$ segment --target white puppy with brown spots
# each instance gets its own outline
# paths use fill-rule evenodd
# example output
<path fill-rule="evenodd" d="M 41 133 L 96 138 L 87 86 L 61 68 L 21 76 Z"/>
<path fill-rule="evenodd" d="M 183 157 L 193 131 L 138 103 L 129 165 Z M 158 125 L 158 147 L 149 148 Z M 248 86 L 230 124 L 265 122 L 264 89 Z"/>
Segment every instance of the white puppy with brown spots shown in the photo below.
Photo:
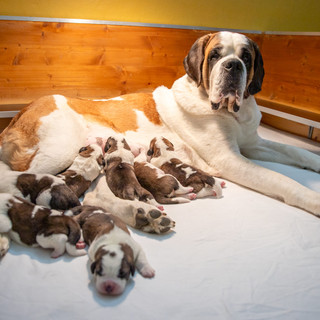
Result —
<path fill-rule="evenodd" d="M 78 256 L 86 254 L 86 250 L 82 249 L 77 249 L 77 244 L 81 237 L 81 232 L 79 224 L 71 218 L 68 214 L 73 214 L 69 211 L 64 213 L 41 206 L 36 205 L 24 199 L 5 193 L 0 193 L 0 256 L 5 255 L 9 248 L 11 239 L 20 244 L 31 246 L 39 246 L 43 248 L 53 248 L 51 257 L 56 258 L 60 256 L 66 251 L 72 256 Z"/>
<path fill-rule="evenodd" d="M 215 183 L 215 179 L 210 175 L 199 169 L 184 163 L 177 158 L 173 145 L 170 141 L 163 137 L 156 137 L 151 140 L 147 154 L 150 158 L 150 162 L 154 165 L 158 167 L 166 173 L 172 175 L 178 179 L 183 186 L 193 187 L 193 192 L 197 193 L 197 197 L 214 196 L 218 198 L 222 197 L 222 189 L 225 185 L 224 181 L 219 184 Z"/>
<path fill-rule="evenodd" d="M 2 174 L 0 182 L 0 192 L 7 193 L 27 199 L 33 203 L 57 210 L 65 210 L 80 205 L 79 198 L 89 187 L 91 183 L 99 174 L 103 166 L 103 158 L 101 148 L 97 145 L 92 145 L 81 148 L 77 156 L 70 167 L 64 172 L 58 176 L 46 174 L 23 173 L 16 171 L 11 171 L 8 166 L 0 161 L 0 170 Z"/>
<path fill-rule="evenodd" d="M 134 163 L 134 170 L 138 180 L 141 185 L 146 189 L 151 192 L 154 197 L 155 197 L 156 201 L 162 204 L 168 204 L 185 203 L 195 199 L 197 195 L 193 191 L 193 187 L 184 187 L 173 175 L 167 174 L 162 170 L 148 162 L 147 157 L 145 150 L 141 149 L 139 155 L 135 158 Z"/>
<path fill-rule="evenodd" d="M 105 147 L 105 166 L 106 180 L 109 187 L 116 196 L 122 199 L 132 200 L 136 199 L 153 205 L 158 206 L 158 204 L 151 193 L 140 185 L 135 174 L 134 167 L 134 156 L 128 144 L 122 135 L 113 135 L 108 138 Z"/>
<path fill-rule="evenodd" d="M 94 275 L 94 279 L 96 288 L 101 294 L 112 295 L 118 295 L 123 292 L 131 275 L 133 276 L 136 268 L 143 277 L 150 278 L 154 277 L 155 272 L 148 262 L 144 252 L 138 243 L 131 237 L 128 229 L 123 221 L 117 217 L 108 213 L 100 207 L 88 206 L 80 206 L 72 209 L 74 218 L 81 226 L 84 240 L 89 246 L 88 254 L 91 261 L 91 270 Z"/>

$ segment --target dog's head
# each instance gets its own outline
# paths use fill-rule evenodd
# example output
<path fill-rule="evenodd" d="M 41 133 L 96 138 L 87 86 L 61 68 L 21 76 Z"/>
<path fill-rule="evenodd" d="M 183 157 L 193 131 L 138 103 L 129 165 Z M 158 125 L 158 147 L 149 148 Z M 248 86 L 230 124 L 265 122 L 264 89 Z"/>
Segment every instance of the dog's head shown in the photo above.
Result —
<path fill-rule="evenodd" d="M 127 142 L 123 136 L 119 136 L 115 135 L 108 138 L 104 148 L 105 156 L 105 160 L 107 164 L 112 158 L 121 158 L 122 162 L 126 162 L 130 164 L 133 164 L 134 158 L 134 156 Z"/>
<path fill-rule="evenodd" d="M 227 107 L 230 112 L 237 112 L 241 106 L 244 99 L 259 92 L 261 89 L 264 75 L 263 60 L 257 44 L 245 36 L 237 33 L 227 32 L 218 32 L 220 33 L 206 35 L 200 38 L 194 43 L 184 61 L 184 67 L 189 77 L 205 90 L 209 98 L 213 110 L 218 110 L 223 107 Z"/>
<path fill-rule="evenodd" d="M 172 143 L 167 139 L 163 137 L 156 137 L 151 140 L 148 151 L 147 150 L 148 162 L 152 159 L 162 157 L 166 157 L 168 151 L 174 151 L 174 147 Z M 170 157 L 172 157 L 171 154 Z"/>
<path fill-rule="evenodd" d="M 110 295 L 118 295 L 122 293 L 131 275 L 133 276 L 135 272 L 134 257 L 132 248 L 126 244 L 111 244 L 100 247 L 95 254 L 95 261 L 91 265 L 91 271 L 94 275 L 94 279 L 96 288 L 101 294 Z"/>

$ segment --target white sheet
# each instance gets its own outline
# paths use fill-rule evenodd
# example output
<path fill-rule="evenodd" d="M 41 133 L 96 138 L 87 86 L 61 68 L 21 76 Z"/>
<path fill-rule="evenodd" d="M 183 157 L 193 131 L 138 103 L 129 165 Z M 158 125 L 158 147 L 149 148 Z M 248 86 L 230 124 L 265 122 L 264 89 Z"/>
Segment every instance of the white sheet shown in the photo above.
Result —
<path fill-rule="evenodd" d="M 137 273 L 130 282 L 122 296 L 112 298 L 99 295 L 92 284 L 87 256 L 72 258 L 66 255 L 55 260 L 50 258 L 50 252 L 43 249 L 26 248 L 13 243 L 9 252 L 0 263 L 0 319 L 129 319 L 133 320 L 166 319 L 241 319 L 245 320 L 256 319 L 320 319 L 320 220 L 302 210 L 288 206 L 276 200 L 228 182 L 222 199 L 198 199 L 188 204 L 166 205 L 165 210 L 176 222 L 175 232 L 165 235 L 148 235 L 132 229 L 132 235 L 143 247 L 151 264 L 156 270 L 156 278 L 144 279 Z M 294 178 L 303 184 L 320 192 L 320 174 L 278 164 L 258 162 L 264 165 Z M 262 126 L 259 131 L 263 137 L 301 146 L 320 154 L 320 144 L 293 137 Z"/>

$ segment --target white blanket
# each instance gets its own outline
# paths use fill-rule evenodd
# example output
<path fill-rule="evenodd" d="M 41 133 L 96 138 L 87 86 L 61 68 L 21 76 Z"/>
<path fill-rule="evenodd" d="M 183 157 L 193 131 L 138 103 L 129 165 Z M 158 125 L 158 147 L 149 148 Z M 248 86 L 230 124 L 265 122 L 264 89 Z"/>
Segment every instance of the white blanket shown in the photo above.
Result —
<path fill-rule="evenodd" d="M 132 229 L 132 235 L 143 247 L 150 263 L 156 270 L 155 279 L 144 279 L 137 273 L 129 283 L 123 295 L 111 298 L 97 294 L 91 280 L 90 265 L 87 256 L 72 258 L 66 254 L 58 259 L 51 259 L 49 250 L 23 247 L 13 243 L 8 253 L 0 262 L 0 319 L 128 319 L 133 320 L 192 319 L 289 319 L 320 319 L 320 219 L 306 212 L 227 181 L 223 199 L 199 199 L 187 204 L 166 205 L 165 210 L 176 222 L 175 231 L 165 235 L 149 235 Z M 262 165 L 287 175 L 320 193 L 320 174 L 288 166 L 257 161 Z M 266 138 L 303 147 L 320 154 L 320 144 L 291 136 L 266 127 L 259 127 L 260 134 Z"/>

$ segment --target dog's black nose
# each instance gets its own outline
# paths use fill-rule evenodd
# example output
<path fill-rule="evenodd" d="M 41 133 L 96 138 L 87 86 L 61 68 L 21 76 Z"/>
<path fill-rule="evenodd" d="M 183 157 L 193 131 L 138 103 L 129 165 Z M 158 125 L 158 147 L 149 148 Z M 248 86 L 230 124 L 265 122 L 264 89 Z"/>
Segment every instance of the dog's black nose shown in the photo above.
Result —
<path fill-rule="evenodd" d="M 240 106 L 239 106 L 235 103 L 233 106 L 233 108 L 234 112 L 238 112 L 240 108 Z"/>
<path fill-rule="evenodd" d="M 242 70 L 242 66 L 241 62 L 237 59 L 232 59 L 225 61 L 223 64 L 223 66 L 225 70 L 230 72 L 231 71 L 240 71 Z"/>
<path fill-rule="evenodd" d="M 212 108 L 214 110 L 218 110 L 220 105 L 220 103 L 217 103 L 211 102 Z"/>

